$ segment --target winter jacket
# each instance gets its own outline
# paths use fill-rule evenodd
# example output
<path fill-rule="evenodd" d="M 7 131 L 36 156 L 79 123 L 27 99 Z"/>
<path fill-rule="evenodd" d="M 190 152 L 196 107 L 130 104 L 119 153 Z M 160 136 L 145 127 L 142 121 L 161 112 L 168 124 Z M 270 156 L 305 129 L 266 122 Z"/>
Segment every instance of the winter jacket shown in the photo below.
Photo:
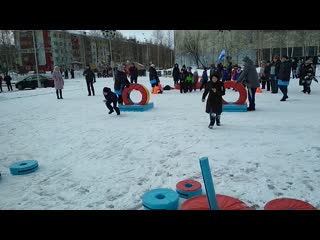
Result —
<path fill-rule="evenodd" d="M 58 90 L 63 89 L 64 83 L 64 81 L 62 75 L 60 71 L 53 71 L 52 77 L 54 81 L 55 90 L 56 89 Z"/>
<path fill-rule="evenodd" d="M 130 67 L 129 70 L 130 74 L 132 78 L 137 78 L 138 76 L 138 69 L 135 67 Z"/>
<path fill-rule="evenodd" d="M 126 73 L 121 71 L 117 71 L 117 73 L 115 77 L 114 88 L 115 92 L 119 95 L 123 94 L 122 93 L 122 91 L 125 86 L 127 87 L 131 84 L 130 83 L 128 80 Z"/>
<path fill-rule="evenodd" d="M 275 75 L 275 66 L 273 63 L 270 68 L 270 73 L 271 75 Z"/>
<path fill-rule="evenodd" d="M 203 101 L 204 100 L 208 94 L 208 98 L 206 104 L 206 113 L 210 113 L 211 108 L 215 114 L 220 114 L 222 113 L 222 96 L 225 95 L 225 90 L 223 82 L 219 81 L 215 82 L 211 81 L 209 81 L 206 86 L 205 90 L 202 96 Z"/>
<path fill-rule="evenodd" d="M 186 76 L 185 81 L 189 83 L 193 83 L 194 81 L 194 77 L 192 73 L 191 72 L 187 72 Z"/>
<path fill-rule="evenodd" d="M 114 102 L 118 100 L 118 99 L 117 95 L 113 92 L 112 92 L 110 88 L 104 88 L 103 93 L 106 100 L 106 101 L 112 103 L 110 102 Z"/>
<path fill-rule="evenodd" d="M 12 79 L 9 75 L 6 75 L 3 80 L 7 83 L 5 84 L 9 84 Z"/>
<path fill-rule="evenodd" d="M 206 69 L 204 72 L 203 70 L 202 77 L 202 82 L 206 83 L 208 81 L 208 77 Z"/>
<path fill-rule="evenodd" d="M 242 70 L 237 70 L 234 75 L 233 81 L 234 79 L 235 81 L 238 80 L 238 79 L 240 76 L 242 72 Z"/>
<path fill-rule="evenodd" d="M 271 67 L 270 65 L 266 65 L 264 69 L 264 72 L 265 80 L 269 80 L 270 79 L 270 75 Z"/>
<path fill-rule="evenodd" d="M 84 75 L 86 79 L 88 81 L 95 81 L 96 79 L 94 72 L 89 68 L 90 69 L 86 69 L 83 73 L 83 77 Z"/>
<path fill-rule="evenodd" d="M 244 83 L 249 88 L 256 88 L 260 87 L 260 83 L 258 78 L 258 74 L 255 66 L 254 65 L 252 60 L 248 58 L 247 60 L 246 58 L 244 65 L 244 69 L 237 81 L 239 83 Z"/>
<path fill-rule="evenodd" d="M 181 69 L 180 78 L 180 82 L 184 82 L 186 78 L 187 74 L 187 70 L 184 68 Z"/>
<path fill-rule="evenodd" d="M 287 60 L 288 61 L 282 62 L 281 62 L 279 71 L 278 78 L 279 79 L 283 81 L 288 81 L 290 80 L 291 68 L 291 62 Z"/>
<path fill-rule="evenodd" d="M 174 67 L 173 70 L 172 75 L 175 80 L 179 80 L 180 76 L 180 72 L 178 67 Z"/>
<path fill-rule="evenodd" d="M 279 74 L 280 67 L 281 61 L 280 60 L 276 60 L 278 61 L 274 63 L 275 69 L 275 74 L 278 79 L 279 75 L 278 77 Z"/>
<path fill-rule="evenodd" d="M 154 79 L 157 83 L 160 82 L 156 69 L 152 67 L 150 67 L 149 70 L 149 79 L 150 81 L 154 81 Z"/>
<path fill-rule="evenodd" d="M 227 81 L 231 79 L 229 70 L 225 69 L 227 70 L 223 70 L 222 82 L 223 81 Z"/>
<path fill-rule="evenodd" d="M 198 82 L 199 78 L 198 73 L 194 73 L 193 75 L 194 81 L 193 81 L 196 85 Z"/>

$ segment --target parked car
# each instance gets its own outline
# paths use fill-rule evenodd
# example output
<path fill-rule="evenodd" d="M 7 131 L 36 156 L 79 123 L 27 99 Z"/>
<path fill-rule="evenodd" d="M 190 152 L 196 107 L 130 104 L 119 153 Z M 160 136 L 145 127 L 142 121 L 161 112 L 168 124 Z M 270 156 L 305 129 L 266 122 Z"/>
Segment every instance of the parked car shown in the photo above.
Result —
<path fill-rule="evenodd" d="M 24 90 L 22 89 L 29 88 L 34 89 L 38 87 L 37 76 L 38 75 L 31 75 L 15 83 L 15 87 L 19 89 L 20 90 Z M 47 77 L 42 75 L 39 75 L 40 82 L 42 87 L 46 88 L 47 87 L 54 87 L 54 81 L 51 77 Z"/>

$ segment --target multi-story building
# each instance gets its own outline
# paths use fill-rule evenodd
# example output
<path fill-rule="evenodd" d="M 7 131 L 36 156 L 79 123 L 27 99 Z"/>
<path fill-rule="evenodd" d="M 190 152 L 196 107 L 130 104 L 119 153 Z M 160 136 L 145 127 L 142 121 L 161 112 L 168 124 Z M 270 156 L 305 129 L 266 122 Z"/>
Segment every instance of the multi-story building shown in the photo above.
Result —
<path fill-rule="evenodd" d="M 51 30 L 35 30 L 33 31 L 14 31 L 15 44 L 17 48 L 19 57 L 19 65 L 24 66 L 28 71 L 35 70 L 36 62 L 37 61 L 39 71 L 51 71 L 55 65 L 57 65 L 63 68 L 71 68 L 78 69 L 83 68 L 88 64 L 97 64 L 100 60 L 105 62 L 109 59 L 108 42 L 105 38 L 96 36 L 87 36 L 86 32 L 65 31 Z"/>

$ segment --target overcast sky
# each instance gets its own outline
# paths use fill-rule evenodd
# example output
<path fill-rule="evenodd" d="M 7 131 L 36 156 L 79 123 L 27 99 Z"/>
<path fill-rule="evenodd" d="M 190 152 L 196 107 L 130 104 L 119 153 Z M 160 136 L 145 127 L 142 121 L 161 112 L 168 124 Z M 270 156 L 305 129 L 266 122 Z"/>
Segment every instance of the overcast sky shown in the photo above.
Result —
<path fill-rule="evenodd" d="M 151 38 L 152 40 L 152 34 L 154 30 L 116 30 L 122 33 L 125 37 L 134 37 L 138 40 L 141 41 L 145 41 L 145 39 L 149 39 L 148 40 Z"/>

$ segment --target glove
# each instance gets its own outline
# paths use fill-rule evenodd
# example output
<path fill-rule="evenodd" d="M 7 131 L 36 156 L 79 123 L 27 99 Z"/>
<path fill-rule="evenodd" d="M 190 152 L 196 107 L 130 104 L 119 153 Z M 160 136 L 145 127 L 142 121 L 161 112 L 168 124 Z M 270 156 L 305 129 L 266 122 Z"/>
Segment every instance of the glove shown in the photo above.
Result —
<path fill-rule="evenodd" d="M 204 100 L 206 99 L 202 99 L 202 102 L 206 101 Z"/>
<path fill-rule="evenodd" d="M 212 89 L 215 94 L 216 90 L 216 89 L 214 88 Z"/>

